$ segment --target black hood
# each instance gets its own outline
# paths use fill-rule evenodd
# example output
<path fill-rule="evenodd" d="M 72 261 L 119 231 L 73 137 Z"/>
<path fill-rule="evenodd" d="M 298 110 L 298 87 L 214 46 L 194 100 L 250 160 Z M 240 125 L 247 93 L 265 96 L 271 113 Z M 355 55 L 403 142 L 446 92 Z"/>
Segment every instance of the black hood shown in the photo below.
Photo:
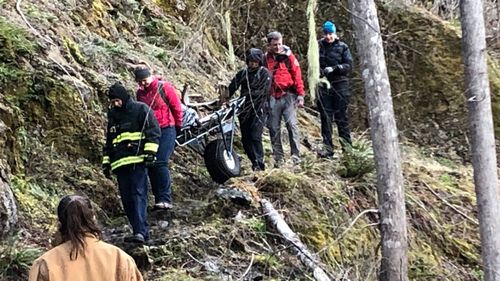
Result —
<path fill-rule="evenodd" d="M 247 65 L 250 60 L 252 60 L 259 61 L 259 65 L 262 66 L 264 65 L 264 55 L 261 49 L 256 48 L 252 48 L 247 52 L 246 57 L 246 61 Z"/>
<path fill-rule="evenodd" d="M 108 96 L 110 100 L 113 99 L 120 99 L 124 105 L 127 103 L 130 98 L 130 95 L 126 89 L 121 83 L 117 82 L 111 86 L 108 91 Z"/>

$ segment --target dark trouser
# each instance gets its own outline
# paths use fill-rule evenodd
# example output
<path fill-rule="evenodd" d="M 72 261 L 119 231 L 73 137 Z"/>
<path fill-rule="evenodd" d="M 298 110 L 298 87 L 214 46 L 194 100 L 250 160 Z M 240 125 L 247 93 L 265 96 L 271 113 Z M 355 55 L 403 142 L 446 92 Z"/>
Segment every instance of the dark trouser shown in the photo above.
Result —
<path fill-rule="evenodd" d="M 155 198 L 155 203 L 164 202 L 171 203 L 172 200 L 171 195 L 171 180 L 170 176 L 168 163 L 170 157 L 173 152 L 175 145 L 176 132 L 175 127 L 166 127 L 161 129 L 161 134 L 158 151 L 156 155 L 157 159 L 158 165 L 148 168 L 148 173 L 152 188 L 153 193 Z"/>
<path fill-rule="evenodd" d="M 115 170 L 117 176 L 120 194 L 124 210 L 135 234 L 142 234 L 145 238 L 149 237 L 147 218 L 147 172 L 144 164 L 140 163 L 141 164 L 132 164 L 121 167 Z"/>
<path fill-rule="evenodd" d="M 286 95 L 278 99 L 271 97 L 270 100 L 270 115 L 269 126 L 270 134 L 274 157 L 278 161 L 283 160 L 284 156 L 283 148 L 281 140 L 281 121 L 283 116 L 288 131 L 291 150 L 291 154 L 299 157 L 300 141 L 300 134 L 296 112 L 296 101 L 297 95 L 288 92 Z"/>
<path fill-rule="evenodd" d="M 318 94 L 317 105 L 320 112 L 321 120 L 321 130 L 323 142 L 327 148 L 333 149 L 332 134 L 332 119 L 337 124 L 339 135 L 341 139 L 341 144 L 352 144 L 349 127 L 347 111 L 351 93 L 350 94 L 349 83 L 346 81 L 333 84 L 330 90 L 323 87 L 318 87 Z"/>
<path fill-rule="evenodd" d="M 246 114 L 240 118 L 240 126 L 242 137 L 242 141 L 245 152 L 252 164 L 252 168 L 255 169 L 265 170 L 264 158 L 264 154 L 262 142 L 262 138 L 263 130 L 265 123 L 265 116 L 262 114 L 257 114 L 253 112 Z"/>

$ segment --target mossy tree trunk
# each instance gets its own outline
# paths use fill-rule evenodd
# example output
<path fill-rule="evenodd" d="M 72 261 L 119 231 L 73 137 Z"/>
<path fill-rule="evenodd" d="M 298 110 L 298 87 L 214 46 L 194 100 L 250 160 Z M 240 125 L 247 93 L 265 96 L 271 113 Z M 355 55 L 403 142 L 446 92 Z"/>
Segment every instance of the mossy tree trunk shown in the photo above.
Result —
<path fill-rule="evenodd" d="M 376 162 L 377 176 L 377 184 L 379 207 L 382 254 L 382 258 L 379 279 L 383 281 L 396 281 L 407 280 L 407 238 L 406 215 L 403 184 L 398 137 L 398 133 L 395 120 L 390 87 L 376 7 L 373 0 L 349 0 L 349 5 L 352 15 L 357 47 L 361 63 L 361 71 L 366 95 L 366 99 L 369 110 L 371 135 Z"/>
<path fill-rule="evenodd" d="M 0 238 L 3 237 L 11 231 L 12 231 L 14 227 L 17 222 L 17 209 L 14 197 L 5 171 L 0 164 Z"/>
<path fill-rule="evenodd" d="M 281 216 L 267 199 L 262 199 L 260 203 L 262 207 L 264 215 L 266 216 L 271 224 L 287 241 L 292 243 L 296 249 L 297 254 L 302 263 L 308 267 L 313 273 L 315 280 L 320 281 L 330 281 L 331 279 L 321 267 L 317 257 L 315 255 L 311 254 L 306 245 L 302 243 L 296 233 L 292 231 L 292 230 Z"/>
<path fill-rule="evenodd" d="M 8 140 L 11 136 L 10 135 L 11 128 L 7 124 L 0 118 L 0 240 L 14 229 L 18 219 L 17 214 L 17 208 L 15 198 L 11 188 L 9 179 L 10 177 L 10 172 L 8 160 L 2 157 L 8 156 L 14 153 L 8 149 Z M 0 108 L 0 115 L 1 115 L 2 111 Z M 4 118 L 5 116 L 0 116 L 1 118 Z M 9 119 L 10 115 L 6 118 Z"/>
<path fill-rule="evenodd" d="M 482 1 L 472 0 L 460 0 L 463 55 L 465 66 L 465 77 L 466 95 L 469 112 L 469 122 L 471 137 L 472 162 L 474 170 L 474 179 L 479 213 L 480 231 L 485 281 L 500 281 L 500 221 L 498 217 L 500 209 L 498 193 L 498 182 L 494 132 L 486 55 L 485 26 L 484 22 Z"/>

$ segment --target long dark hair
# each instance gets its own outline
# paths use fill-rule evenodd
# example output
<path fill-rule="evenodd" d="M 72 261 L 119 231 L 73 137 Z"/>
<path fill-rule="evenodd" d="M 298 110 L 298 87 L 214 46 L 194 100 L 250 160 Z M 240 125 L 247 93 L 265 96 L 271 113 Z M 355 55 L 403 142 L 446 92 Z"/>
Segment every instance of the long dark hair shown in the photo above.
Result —
<path fill-rule="evenodd" d="M 58 206 L 57 211 L 60 226 L 59 230 L 63 242 L 71 241 L 71 245 L 70 260 L 76 260 L 79 253 L 83 255 L 86 246 L 84 237 L 92 235 L 99 239 L 101 236 L 101 231 L 95 219 L 95 214 L 92 208 L 90 200 L 85 197 L 77 195 L 69 195 L 62 198 Z"/>

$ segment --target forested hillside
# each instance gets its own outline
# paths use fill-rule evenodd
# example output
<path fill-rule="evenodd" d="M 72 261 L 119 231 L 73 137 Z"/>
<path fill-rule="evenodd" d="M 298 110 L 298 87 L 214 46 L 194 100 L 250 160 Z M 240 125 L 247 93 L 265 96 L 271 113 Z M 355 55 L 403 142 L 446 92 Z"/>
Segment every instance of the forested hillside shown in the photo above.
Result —
<path fill-rule="evenodd" d="M 201 156 L 184 147 L 176 147 L 170 163 L 173 180 L 174 210 L 167 212 L 150 212 L 152 242 L 140 248 L 124 243 L 123 238 L 130 230 L 119 199 L 116 180 L 105 179 L 100 168 L 106 128 L 107 88 L 119 80 L 133 93 L 137 88 L 132 71 L 139 65 L 147 65 L 180 90 L 189 85 L 191 94 L 202 101 L 217 99 L 219 84 L 226 85 L 244 62 L 243 54 L 251 47 L 266 48 L 265 35 L 274 29 L 284 33 L 284 42 L 295 52 L 306 77 L 308 32 L 305 1 L 105 0 L 0 0 L 0 238 L 0 280 L 25 280 L 32 261 L 51 247 L 57 227 L 56 206 L 63 195 L 77 193 L 86 195 L 91 199 L 105 233 L 104 240 L 121 247 L 134 257 L 146 280 L 311 280 L 312 273 L 298 260 L 293 248 L 266 221 L 259 204 L 261 198 L 269 199 L 302 241 L 316 254 L 326 272 L 338 280 L 376 280 L 380 257 L 376 181 L 362 82 L 347 2 L 319 1 L 316 17 L 318 35 L 324 20 L 332 18 L 340 29 L 339 35 L 351 48 L 354 57 L 353 100 L 350 106 L 354 139 L 353 148 L 342 152 L 339 147 L 335 159 L 319 159 L 316 154 L 321 142 L 319 115 L 311 92 L 306 94 L 306 108 L 299 111 L 303 160 L 298 167 L 288 162 L 280 169 L 271 168 L 271 146 L 267 129 L 263 136 L 267 170 L 255 173 L 244 154 L 238 130 L 235 146 L 243 164 L 242 174 L 221 185 L 211 179 Z M 378 8 L 402 152 L 408 226 L 409 280 L 482 280 L 477 212 L 469 154 L 459 25 L 452 9 L 440 9 L 431 3 L 419 2 L 404 10 L 394 9 L 381 3 Z M 492 21 L 489 36 L 489 68 L 496 134 L 500 134 L 500 74 L 494 25 Z M 288 152 L 288 140 L 283 127 L 283 138 Z M 491 7 L 487 19 L 496 18 Z"/>

